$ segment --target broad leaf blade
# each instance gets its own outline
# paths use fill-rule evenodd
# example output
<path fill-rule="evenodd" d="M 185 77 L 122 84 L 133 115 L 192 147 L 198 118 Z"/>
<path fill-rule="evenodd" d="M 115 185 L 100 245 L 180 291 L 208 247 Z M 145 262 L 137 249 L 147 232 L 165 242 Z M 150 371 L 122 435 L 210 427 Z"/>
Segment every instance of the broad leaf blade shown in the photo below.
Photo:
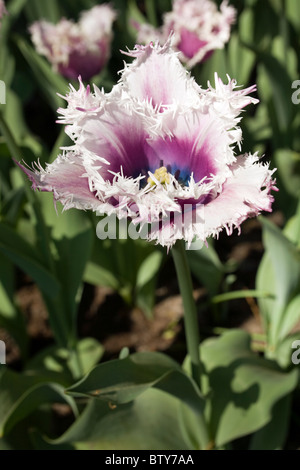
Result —
<path fill-rule="evenodd" d="M 210 426 L 214 436 L 216 446 L 222 446 L 238 438 L 258 430 L 269 423 L 272 418 L 272 409 L 282 398 L 288 396 L 297 385 L 299 375 L 297 370 L 286 373 L 281 370 L 273 363 L 258 357 L 250 350 L 250 337 L 247 333 L 240 330 L 233 330 L 216 339 L 212 339 L 204 342 L 201 349 L 203 361 L 208 374 L 211 392 L 210 415 Z"/>
<path fill-rule="evenodd" d="M 101 364 L 94 369 L 82 380 L 67 390 L 68 393 L 74 396 L 85 396 L 94 397 L 117 404 L 129 403 L 150 388 L 156 388 L 166 392 L 178 398 L 187 404 L 197 413 L 202 413 L 204 405 L 203 399 L 194 382 L 181 369 L 178 364 L 163 354 L 157 353 L 143 352 L 145 353 L 137 353 L 120 360 L 111 361 Z"/>
<path fill-rule="evenodd" d="M 263 239 L 266 252 L 258 272 L 256 286 L 258 290 L 269 292 L 274 295 L 275 300 L 267 299 L 263 299 L 259 301 L 261 312 L 268 328 L 269 340 L 271 346 L 275 347 L 278 341 L 280 334 L 280 329 L 282 322 L 285 309 L 295 293 L 298 291 L 300 284 L 300 256 L 297 249 L 284 235 L 277 227 L 265 218 L 261 218 L 263 225 Z"/>
<path fill-rule="evenodd" d="M 129 404 L 120 405 L 115 408 L 110 408 L 104 401 L 92 400 L 80 417 L 61 438 L 47 443 L 54 445 L 73 445 L 76 449 L 89 450 L 93 449 L 102 450 L 166 450 L 175 449 L 182 450 L 191 448 L 181 432 L 177 409 L 178 400 L 156 389 L 148 389 L 145 393 Z"/>

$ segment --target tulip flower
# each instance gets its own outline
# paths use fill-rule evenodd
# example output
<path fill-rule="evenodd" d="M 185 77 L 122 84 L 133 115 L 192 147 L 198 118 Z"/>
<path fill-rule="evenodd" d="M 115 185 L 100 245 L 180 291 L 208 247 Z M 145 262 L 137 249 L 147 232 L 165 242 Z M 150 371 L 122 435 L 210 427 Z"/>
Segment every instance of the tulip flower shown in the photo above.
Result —
<path fill-rule="evenodd" d="M 66 132 L 75 143 L 44 169 L 38 164 L 33 170 L 19 164 L 32 182 L 34 189 L 53 192 L 55 201 L 60 201 L 65 209 L 74 208 L 95 211 L 102 214 L 114 214 L 121 219 L 128 217 L 142 228 L 151 222 L 153 227 L 147 238 L 170 248 L 179 238 L 190 244 L 195 237 L 205 242 L 209 236 L 217 237 L 224 228 L 230 235 L 234 227 L 239 228 L 243 220 L 271 210 L 273 199 L 271 191 L 275 189 L 274 170 L 269 169 L 269 165 L 261 162 L 257 154 L 235 154 L 241 149 L 242 134 L 239 126 L 241 109 L 258 100 L 248 95 L 256 90 L 255 85 L 245 89 L 238 88 L 235 80 L 229 79 L 225 84 L 216 74 L 214 87 L 209 83 L 207 89 L 200 88 L 180 62 L 169 38 L 163 46 L 151 43 L 146 46 L 137 46 L 126 54 L 135 58 L 132 63 L 125 65 L 121 79 L 108 94 L 94 86 L 93 92 L 81 82 L 78 91 L 72 85 L 66 99 L 69 106 L 58 110 L 61 122 L 66 125 Z M 183 225 L 177 221 L 184 216 Z"/>
<path fill-rule="evenodd" d="M 38 53 L 45 56 L 53 66 L 56 71 L 67 78 L 72 79 L 77 79 L 80 74 L 85 81 L 89 79 L 100 72 L 106 64 L 110 55 L 110 46 L 112 39 L 112 24 L 116 17 L 115 11 L 111 8 L 109 4 L 103 4 L 94 7 L 90 10 L 82 12 L 78 23 L 65 19 L 61 19 L 59 23 L 55 25 L 44 20 L 35 22 L 31 25 L 30 30 L 32 41 Z"/>
<path fill-rule="evenodd" d="M 7 12 L 4 0 L 0 0 L 0 18 L 1 20 L 6 13 L 7 15 Z"/>
<path fill-rule="evenodd" d="M 219 11 L 216 5 L 212 0 L 173 0 L 173 10 L 165 14 L 163 20 L 163 24 L 161 28 L 157 29 L 148 24 L 134 24 L 138 30 L 137 42 L 146 43 L 157 38 L 163 45 L 172 31 L 174 34 L 174 47 L 180 53 L 179 58 L 190 68 L 210 57 L 214 50 L 224 48 L 224 45 L 229 41 L 230 35 L 231 25 L 235 22 L 236 12 L 233 7 L 228 5 L 228 1 L 224 0 L 221 5 Z"/>

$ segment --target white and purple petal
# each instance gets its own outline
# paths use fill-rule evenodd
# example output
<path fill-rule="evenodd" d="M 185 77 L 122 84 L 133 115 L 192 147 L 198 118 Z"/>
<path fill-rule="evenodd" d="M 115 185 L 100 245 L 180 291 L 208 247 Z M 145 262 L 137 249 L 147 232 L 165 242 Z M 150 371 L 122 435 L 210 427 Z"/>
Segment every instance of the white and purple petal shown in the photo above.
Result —
<path fill-rule="evenodd" d="M 149 166 L 148 158 L 146 153 L 147 145 L 147 141 L 154 123 L 153 119 L 145 114 L 141 115 L 130 103 L 125 103 L 122 107 L 118 101 L 114 100 L 109 102 L 99 111 L 86 116 L 81 122 L 80 128 L 80 132 L 77 137 L 77 147 L 84 153 L 88 150 L 94 157 L 94 165 L 101 165 L 99 172 L 102 178 L 112 181 L 113 175 L 122 172 L 127 177 L 131 177 L 136 178 L 141 174 L 146 177 Z"/>
<path fill-rule="evenodd" d="M 276 181 L 273 177 L 274 170 L 270 170 L 268 165 L 259 163 L 257 155 L 242 155 L 238 157 L 236 162 L 230 167 L 231 173 L 209 201 L 191 205 L 187 200 L 188 206 L 182 206 L 182 213 L 177 222 L 177 227 L 174 221 L 174 216 L 163 219 L 160 226 L 153 225 L 149 233 L 148 239 L 167 247 L 172 246 L 177 239 L 185 239 L 189 246 L 195 238 L 205 243 L 208 237 L 218 237 L 220 232 L 225 229 L 228 235 L 232 234 L 234 228 L 240 229 L 241 224 L 247 219 L 259 215 L 263 211 L 270 212 L 274 198 L 270 191 L 276 191 Z M 188 224 L 184 223 L 184 214 L 188 214 Z"/>
<path fill-rule="evenodd" d="M 215 115 L 208 112 L 204 112 L 200 109 L 184 109 L 175 113 L 164 113 L 161 120 L 165 121 L 164 126 L 168 128 L 171 135 L 164 138 L 154 138 L 148 141 L 149 146 L 151 149 L 148 154 L 152 172 L 156 168 L 160 166 L 160 162 L 169 169 L 170 173 L 174 175 L 178 171 L 182 174 L 177 176 L 181 179 L 188 180 L 192 174 L 196 181 L 202 180 L 221 173 L 226 176 L 227 165 L 235 161 L 235 157 L 231 145 L 233 143 L 230 135 L 224 125 L 224 122 Z"/>
<path fill-rule="evenodd" d="M 101 202 L 95 195 L 93 191 L 91 191 L 86 171 L 79 156 L 72 152 L 67 153 L 69 154 L 59 156 L 52 164 L 47 165 L 45 170 L 38 164 L 34 165 L 37 167 L 31 169 L 18 162 L 16 162 L 28 177 L 32 183 L 32 189 L 48 192 L 53 192 L 55 202 L 58 201 L 62 203 L 65 209 L 75 208 L 85 210 L 98 210 Z"/>
<path fill-rule="evenodd" d="M 164 108 L 171 105 L 178 104 L 193 105 L 193 103 L 199 99 L 198 95 L 201 89 L 180 64 L 178 60 L 177 55 L 172 49 L 172 37 L 169 38 L 163 47 L 156 43 L 151 43 L 146 46 L 137 46 L 135 50 L 125 53 L 137 59 L 130 65 L 126 65 L 122 75 L 121 84 L 131 97 L 141 101 L 147 101 L 152 103 L 153 107 Z"/>
<path fill-rule="evenodd" d="M 274 198 L 270 191 L 277 190 L 273 176 L 274 170 L 270 170 L 268 165 L 260 163 L 257 154 L 251 155 L 242 155 L 238 157 L 236 162 L 230 167 L 231 175 L 222 186 L 222 189 L 216 197 L 204 207 L 204 226 L 200 229 L 204 231 L 204 238 L 211 236 L 218 236 L 219 232 L 225 228 L 228 234 L 232 234 L 233 228 L 239 228 L 242 222 L 248 218 L 257 216 L 263 211 L 270 212 Z"/>

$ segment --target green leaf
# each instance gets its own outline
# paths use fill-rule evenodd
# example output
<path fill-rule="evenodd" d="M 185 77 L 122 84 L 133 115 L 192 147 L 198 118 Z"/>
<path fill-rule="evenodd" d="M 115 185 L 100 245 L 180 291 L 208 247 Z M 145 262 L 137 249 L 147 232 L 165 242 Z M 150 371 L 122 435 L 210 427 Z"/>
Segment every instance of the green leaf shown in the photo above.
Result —
<path fill-rule="evenodd" d="M 80 287 L 83 280 L 83 275 L 88 261 L 90 257 L 94 238 L 92 225 L 86 213 L 73 209 L 57 214 L 54 207 L 53 194 L 37 193 L 37 197 L 40 203 L 42 213 L 44 218 L 44 222 L 51 231 L 51 239 L 56 255 L 55 263 L 56 277 L 62 288 L 63 296 L 62 301 L 69 326 L 75 330 L 77 306 L 80 296 L 77 296 Z"/>
<path fill-rule="evenodd" d="M 84 281 L 93 285 L 99 285 L 103 286 L 110 287 L 115 290 L 118 290 L 119 286 L 118 279 L 108 270 L 100 266 L 92 261 L 88 261 L 84 274 Z"/>
<path fill-rule="evenodd" d="M 272 44 L 272 54 L 276 59 L 280 61 L 283 66 L 286 67 L 287 71 L 291 77 L 297 76 L 297 66 L 298 64 L 296 51 L 292 48 L 288 47 L 282 35 L 281 35 L 274 38 Z"/>
<path fill-rule="evenodd" d="M 66 147 L 72 145 L 73 143 L 69 136 L 67 135 L 65 131 L 64 125 L 61 129 L 61 130 L 53 147 L 52 148 L 50 156 L 47 162 L 48 163 L 52 163 L 57 157 L 61 152 L 61 147 Z"/>
<path fill-rule="evenodd" d="M 215 296 L 210 300 L 214 304 L 225 302 L 236 299 L 242 299 L 250 297 L 261 298 L 273 298 L 273 295 L 267 292 L 260 291 L 256 290 L 248 290 L 244 289 L 246 290 L 228 292 L 226 293 Z"/>
<path fill-rule="evenodd" d="M 59 107 L 64 107 L 64 100 L 58 96 L 57 93 L 66 94 L 69 88 L 66 80 L 61 76 L 55 73 L 45 59 L 37 54 L 33 48 L 21 37 L 17 37 L 16 40 L 17 45 L 30 67 L 40 88 L 43 92 L 50 106 L 51 106 L 55 112 Z"/>
<path fill-rule="evenodd" d="M 102 345 L 94 338 L 85 338 L 77 342 L 76 351 L 59 347 L 55 345 L 45 348 L 39 353 L 34 356 L 26 365 L 26 373 L 45 376 L 53 381 L 56 381 L 66 386 L 70 386 L 74 380 L 73 377 L 76 377 L 79 366 L 81 375 L 87 374 L 99 361 L 103 355 L 104 349 Z"/>
<path fill-rule="evenodd" d="M 52 345 L 43 349 L 27 362 L 25 368 L 25 373 L 29 375 L 46 377 L 48 381 L 60 383 L 66 387 L 71 385 L 74 379 L 68 365 L 68 361 L 71 355 L 71 351 L 65 348 L 60 347 L 56 345 Z"/>
<path fill-rule="evenodd" d="M 300 5 L 298 0 L 285 0 L 286 9 L 287 17 L 291 23 L 295 26 L 296 30 L 299 31 L 300 29 Z"/>
<path fill-rule="evenodd" d="M 145 0 L 145 6 L 148 18 L 150 23 L 155 27 L 157 27 L 157 21 L 156 14 L 155 1 L 153 0 Z"/>
<path fill-rule="evenodd" d="M 47 295 L 54 297 L 58 295 L 60 289 L 60 285 L 53 275 L 41 264 L 40 260 L 37 259 L 35 250 L 26 242 L 13 230 L 5 224 L 0 222 L 0 251 L 21 269 L 33 278 L 43 292 Z"/>
<path fill-rule="evenodd" d="M 136 353 L 122 360 L 112 360 L 99 365 L 95 368 L 84 378 L 79 382 L 68 389 L 67 392 L 75 396 L 86 396 L 95 397 L 118 403 L 125 403 L 131 401 L 148 388 L 151 387 L 167 373 L 171 370 L 180 370 L 179 365 L 165 355 L 158 353 L 146 353 Z"/>
<path fill-rule="evenodd" d="M 264 330 L 268 333 L 272 314 L 276 300 L 276 293 L 275 295 L 275 300 L 273 296 L 276 291 L 276 281 L 275 274 L 270 257 L 266 251 L 259 266 L 256 278 L 256 289 L 265 289 L 273 295 L 269 297 L 263 297 L 259 298 L 258 302 L 262 318 L 264 325 Z"/>
<path fill-rule="evenodd" d="M 79 414 L 74 400 L 64 394 L 64 387 L 58 384 L 52 383 L 46 383 L 44 384 L 39 384 L 32 387 L 28 390 L 15 402 L 13 407 L 10 411 L 9 416 L 7 416 L 3 430 L 3 435 L 8 434 L 13 427 L 20 421 L 43 405 L 51 403 L 67 403 L 71 408 L 75 416 Z"/>
<path fill-rule="evenodd" d="M 293 328 L 300 320 L 300 294 L 299 294 L 291 300 L 286 309 L 282 318 L 281 324 L 279 330 L 280 328 L 279 338 L 282 339 L 290 333 Z"/>
<path fill-rule="evenodd" d="M 85 281 L 97 285 L 102 285 L 110 287 L 118 291 L 125 301 L 130 304 L 134 303 L 150 313 L 153 303 L 157 274 L 162 261 L 163 253 L 153 246 L 143 240 L 134 240 L 127 238 L 127 224 L 125 227 L 113 222 L 112 230 L 116 230 L 116 239 L 111 239 L 95 240 L 94 246 L 91 258 L 87 266 L 84 276 Z"/>
<path fill-rule="evenodd" d="M 13 136 L 13 137 L 18 145 L 27 146 L 34 152 L 35 156 L 41 155 L 42 151 L 42 147 L 39 141 L 33 135 L 30 131 L 26 123 L 24 115 L 22 106 L 22 102 L 15 92 L 7 88 L 6 93 L 6 104 L 3 110 L 3 115 L 7 124 L 7 125 Z M 16 159 L 23 155 L 23 153 L 20 155 L 11 151 L 12 157 Z M 2 133 L 7 141 L 7 134 L 6 136 L 2 127 Z"/>
<path fill-rule="evenodd" d="M 283 232 L 286 237 L 293 243 L 297 246 L 300 246 L 300 241 L 299 243 L 300 237 L 300 199 L 299 197 L 298 206 L 296 212 L 288 221 L 285 226 Z"/>
<path fill-rule="evenodd" d="M 10 23 L 8 19 L 9 15 L 5 15 L 1 20 L 1 27 L 0 46 L 1 50 L 0 61 L 0 74 L 1 78 L 5 84 L 5 89 L 6 93 L 5 100 L 3 100 L 3 96 L 1 93 L 1 105 L 4 105 L 3 101 L 8 102 L 7 97 L 7 93 L 13 79 L 15 71 L 15 59 L 11 53 L 7 43 L 8 42 L 7 37 L 9 33 Z"/>
<path fill-rule="evenodd" d="M 79 298 L 77 298 L 77 293 L 81 283 L 86 264 L 90 256 L 93 238 L 91 227 L 87 227 L 85 230 L 72 237 L 65 237 L 54 242 L 59 254 L 59 258 L 56 263 L 58 275 L 57 277 L 61 284 L 64 292 L 64 303 L 66 307 L 66 311 L 69 312 L 70 318 L 74 320 L 76 314 Z"/>
<path fill-rule="evenodd" d="M 136 21 L 141 24 L 146 23 L 147 23 L 147 19 L 145 17 L 141 12 L 139 8 L 137 7 L 136 0 L 128 0 L 128 15 L 129 19 Z M 133 30 L 136 37 L 136 31 L 134 28 Z"/>
<path fill-rule="evenodd" d="M 276 58 L 266 54 L 262 54 L 260 58 L 263 69 L 266 74 L 269 83 L 277 118 L 279 130 L 283 132 L 288 130 L 295 115 L 295 108 L 291 104 L 291 85 L 292 81 L 285 68 Z"/>
<path fill-rule="evenodd" d="M 1 397 L 0 404 L 0 438 L 3 434 L 5 423 L 9 416 L 11 410 L 16 402 L 22 394 L 26 392 L 26 390 L 38 383 L 39 383 L 39 379 L 36 377 L 29 377 L 24 375 L 22 376 L 19 374 L 10 370 L 5 366 L 0 366 L 0 393 Z"/>
<path fill-rule="evenodd" d="M 49 442 L 46 439 L 39 430 L 35 429 L 30 429 L 29 432 L 31 442 L 33 446 L 34 450 L 75 450 L 75 447 L 69 444 L 59 444 L 53 445 Z M 0 443 L 1 445 L 1 440 Z"/>
<path fill-rule="evenodd" d="M 82 414 L 63 436 L 53 441 L 48 440 L 49 444 L 62 446 L 73 444 L 77 449 L 86 450 L 133 450 L 182 450 L 191 448 L 181 432 L 177 409 L 178 400 L 157 389 L 149 389 L 129 404 L 118 405 L 116 408 L 110 407 L 104 402 L 97 400 L 92 400 Z"/>
<path fill-rule="evenodd" d="M 84 274 L 84 280 L 94 285 L 101 285 L 109 287 L 116 290 L 120 289 L 122 284 L 116 260 L 118 249 L 114 249 L 114 246 L 119 247 L 119 240 L 101 240 L 95 239 L 92 253 Z M 124 259 L 125 254 L 121 254 Z"/>
<path fill-rule="evenodd" d="M 61 402 L 68 403 L 73 410 L 74 414 L 77 414 L 77 409 L 74 401 L 64 394 L 64 388 L 58 384 L 43 383 L 43 376 L 19 374 L 10 370 L 5 366 L 1 366 L 0 371 L 0 436 L 7 434 L 12 427 L 18 422 L 22 420 L 36 409 L 42 404 L 53 402 Z"/>
<path fill-rule="evenodd" d="M 13 20 L 18 17 L 21 13 L 24 7 L 28 0 L 11 0 L 9 4 L 9 17 L 12 21 Z"/>
<path fill-rule="evenodd" d="M 88 396 L 97 398 L 119 404 L 127 403 L 133 400 L 148 389 L 152 387 L 165 391 L 174 396 L 181 399 L 197 412 L 201 413 L 204 402 L 193 381 L 181 371 L 181 367 L 167 356 L 157 353 L 144 352 L 131 355 L 124 359 L 120 359 L 111 361 L 101 364 L 95 368 L 84 378 L 79 382 L 68 389 L 67 392 L 74 396 Z"/>
<path fill-rule="evenodd" d="M 135 293 L 134 303 L 143 311 L 148 318 L 153 318 L 153 310 L 155 303 L 155 292 L 157 284 L 157 274 L 152 279 Z"/>
<path fill-rule="evenodd" d="M 244 123 L 243 130 L 245 137 L 247 140 L 247 147 L 252 148 L 253 146 L 255 151 L 262 149 L 261 153 L 265 152 L 266 141 L 272 138 L 272 131 L 269 113 L 268 106 L 264 103 L 262 101 L 256 109 L 255 116 L 251 117 L 248 115 L 244 117 L 243 121 Z"/>
<path fill-rule="evenodd" d="M 52 23 L 56 23 L 60 20 L 62 15 L 57 0 L 48 0 L 44 2 L 37 0 L 27 0 L 26 7 L 26 12 L 28 17 L 31 22 L 43 19 L 51 22 Z"/>
<path fill-rule="evenodd" d="M 0 449 L 1 451 L 6 450 L 14 450 L 12 446 L 8 441 L 2 438 L 0 438 Z"/>
<path fill-rule="evenodd" d="M 211 339 L 204 342 L 201 348 L 202 359 L 209 378 L 210 390 L 209 396 L 211 397 L 208 410 L 211 431 L 217 448 L 233 440 L 257 431 L 270 422 L 274 405 L 293 391 L 297 384 L 299 376 L 297 369 L 287 373 L 279 369 L 276 364 L 258 357 L 250 350 L 250 336 L 246 332 L 239 330 L 233 330 L 216 339 Z"/>
<path fill-rule="evenodd" d="M 75 376 L 74 370 L 78 362 L 79 362 L 80 371 L 82 375 L 86 374 L 99 362 L 102 357 L 104 353 L 104 347 L 94 338 L 85 338 L 77 342 L 76 348 L 77 356 L 76 360 L 76 364 L 74 364 L 75 358 L 73 353 L 68 362 L 69 369 L 73 371 L 73 376 Z"/>
<path fill-rule="evenodd" d="M 298 332 L 293 333 L 295 334 L 291 334 L 283 338 L 279 344 L 276 349 L 276 359 L 279 365 L 284 369 L 290 369 L 292 365 L 293 367 L 293 362 L 292 358 L 293 354 L 295 351 L 293 347 L 293 345 L 294 341 L 298 341 L 300 337 L 300 333 Z"/>
<path fill-rule="evenodd" d="M 22 207 L 24 203 L 25 199 L 25 192 L 24 188 L 18 188 L 20 189 L 13 190 L 8 193 L 6 197 L 5 203 L 3 204 L 2 211 L 2 215 L 6 222 L 14 227 L 16 225 L 20 215 L 21 215 Z"/>
<path fill-rule="evenodd" d="M 48 407 L 47 411 L 41 409 L 38 411 L 42 411 L 43 415 L 44 416 L 40 416 L 40 420 L 35 412 L 26 418 L 22 421 L 18 422 L 11 432 L 2 439 L 0 437 L 0 449 L 7 450 L 34 450 L 29 436 L 28 430 L 36 424 L 32 421 L 36 419 L 36 420 L 39 425 L 42 420 L 42 424 L 46 426 L 49 422 L 48 416 L 49 416 L 51 412 Z M 43 428 L 42 432 L 46 430 Z"/>
<path fill-rule="evenodd" d="M 260 218 L 263 225 L 263 239 L 266 252 L 259 268 L 256 281 L 256 286 L 258 290 L 269 292 L 274 295 L 274 300 L 270 299 L 260 299 L 259 304 L 262 315 L 266 325 L 266 331 L 268 335 L 268 341 L 271 349 L 276 349 L 276 345 L 280 337 L 280 331 L 286 306 L 290 301 L 298 290 L 300 285 L 300 256 L 297 249 L 284 235 L 277 227 L 265 218 Z"/>
<path fill-rule="evenodd" d="M 14 303 L 15 285 L 14 279 L 15 275 L 14 267 L 10 260 L 0 253 L 0 326 L 8 331 L 15 340 L 20 348 L 22 353 L 22 357 L 26 358 L 27 354 L 28 338 L 25 321 L 24 317 Z"/>
<path fill-rule="evenodd" d="M 232 33 L 228 47 L 228 62 L 230 70 L 230 75 L 232 79 L 234 77 L 239 85 L 247 86 L 249 83 L 250 76 L 254 66 L 256 57 L 253 51 L 251 51 L 241 44 L 238 35 Z"/>
<path fill-rule="evenodd" d="M 158 251 L 155 251 L 149 255 L 142 263 L 139 268 L 137 275 L 136 285 L 137 289 L 140 289 L 146 285 L 157 273 L 160 267 L 162 262 L 163 256 L 162 252 Z"/>
<path fill-rule="evenodd" d="M 286 190 L 291 196 L 296 197 L 300 197 L 300 154 L 292 150 L 286 149 L 280 149 L 275 152 L 274 156 L 276 165 L 280 174 L 283 183 Z"/>
<path fill-rule="evenodd" d="M 8 317 L 13 318 L 15 311 L 13 304 L 13 299 L 15 288 L 15 284 L 13 264 L 3 255 L 0 253 L 0 306 L 0 313 Z"/>
<path fill-rule="evenodd" d="M 272 418 L 270 422 L 261 429 L 255 433 L 251 440 L 250 449 L 248 450 L 282 450 L 288 435 L 290 421 L 291 403 L 291 395 L 286 396 L 276 403 L 272 411 Z"/>
<path fill-rule="evenodd" d="M 241 13 L 239 17 L 238 25 L 239 29 L 239 36 L 242 42 L 251 44 L 252 42 L 253 44 L 254 26 L 255 22 L 254 13 L 252 8 L 245 8 Z"/>
<path fill-rule="evenodd" d="M 180 429 L 183 436 L 191 449 L 199 450 L 208 449 L 210 445 L 209 441 L 206 435 L 206 430 L 204 429 L 203 420 L 199 419 L 199 415 L 194 412 L 190 407 L 181 401 L 178 401 L 178 410 L 177 410 L 180 422 Z"/>
<path fill-rule="evenodd" d="M 213 54 L 208 60 L 201 64 L 200 84 L 206 87 L 208 80 L 213 87 L 215 84 L 215 72 L 217 71 L 219 77 L 225 82 L 227 82 L 227 72 L 228 74 L 226 55 L 225 51 L 222 49 L 218 49 L 220 50 L 215 50 Z"/>
<path fill-rule="evenodd" d="M 277 35 L 278 29 L 278 18 L 277 13 L 275 10 L 275 2 L 278 0 L 272 1 L 267 0 L 263 2 L 259 1 L 256 1 L 253 6 L 253 15 L 252 20 L 253 22 L 248 25 L 247 30 L 252 29 L 252 38 L 251 43 L 260 51 L 267 51 L 271 44 L 273 37 Z M 266 18 L 268 18 L 268 27 L 266 27 Z M 242 26 L 245 27 L 246 26 L 244 21 Z M 240 26 L 240 31 L 242 29 Z"/>
<path fill-rule="evenodd" d="M 211 295 L 216 295 L 219 291 L 221 282 L 224 275 L 225 270 L 213 246 L 209 243 L 208 247 L 204 247 L 200 250 L 192 251 L 187 250 L 187 256 L 188 262 L 193 274 L 207 289 Z"/>

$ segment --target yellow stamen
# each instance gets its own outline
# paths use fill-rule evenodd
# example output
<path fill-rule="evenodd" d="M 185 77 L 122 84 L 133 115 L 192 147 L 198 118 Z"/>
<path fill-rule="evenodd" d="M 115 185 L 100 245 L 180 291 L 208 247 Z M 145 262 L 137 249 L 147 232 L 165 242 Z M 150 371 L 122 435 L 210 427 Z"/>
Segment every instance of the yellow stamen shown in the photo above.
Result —
<path fill-rule="evenodd" d="M 155 170 L 154 175 L 153 175 L 156 179 L 158 181 L 162 184 L 169 184 L 170 182 L 170 175 L 168 172 L 166 167 L 163 166 Z M 157 183 L 154 180 L 152 176 L 149 176 L 149 177 L 146 182 L 152 186 L 156 186 Z"/>

